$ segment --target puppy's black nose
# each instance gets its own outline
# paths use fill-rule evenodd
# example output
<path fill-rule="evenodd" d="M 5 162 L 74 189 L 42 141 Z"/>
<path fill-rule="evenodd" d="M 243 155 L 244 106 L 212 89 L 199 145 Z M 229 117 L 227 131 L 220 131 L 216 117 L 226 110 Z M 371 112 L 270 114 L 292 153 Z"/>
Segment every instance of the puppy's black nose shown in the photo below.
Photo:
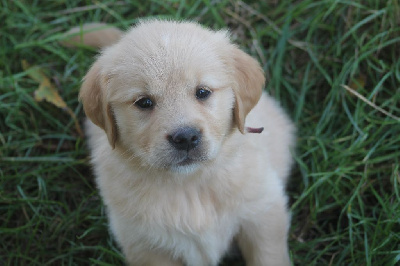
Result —
<path fill-rule="evenodd" d="M 198 129 L 190 127 L 182 127 L 177 130 L 170 135 L 167 136 L 168 140 L 176 149 L 180 150 L 184 150 L 188 151 L 196 147 L 200 143 L 201 139 L 201 133 Z"/>

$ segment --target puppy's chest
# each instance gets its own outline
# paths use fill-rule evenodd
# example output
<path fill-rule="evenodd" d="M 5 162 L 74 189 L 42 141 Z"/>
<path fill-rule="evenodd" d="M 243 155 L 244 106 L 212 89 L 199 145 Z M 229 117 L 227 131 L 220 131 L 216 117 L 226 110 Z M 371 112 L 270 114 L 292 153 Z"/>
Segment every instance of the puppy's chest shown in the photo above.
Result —
<path fill-rule="evenodd" d="M 186 261 L 195 261 L 199 263 L 194 265 L 215 265 L 219 258 L 228 248 L 234 235 L 238 230 L 239 219 L 232 205 L 227 202 L 221 202 L 221 198 L 209 191 L 195 190 L 188 188 L 185 190 L 176 190 L 171 194 L 158 191 L 151 196 L 150 206 L 143 205 L 138 208 L 133 208 L 132 212 L 136 214 L 131 226 L 139 228 L 140 236 L 147 239 L 154 246 L 158 246 L 172 250 Z M 143 199 L 137 198 L 143 204 Z"/>
<path fill-rule="evenodd" d="M 209 189 L 202 187 L 189 187 L 178 188 L 170 187 L 148 188 L 136 189 L 135 193 L 131 194 L 131 198 L 126 200 L 131 201 L 130 207 L 131 217 L 135 217 L 135 221 L 145 223 L 149 225 L 164 227 L 170 229 L 176 229 L 183 232 L 202 233 L 209 230 L 212 230 L 218 226 L 226 216 L 231 216 L 234 209 L 235 205 L 227 199 L 223 199 L 220 195 Z"/>

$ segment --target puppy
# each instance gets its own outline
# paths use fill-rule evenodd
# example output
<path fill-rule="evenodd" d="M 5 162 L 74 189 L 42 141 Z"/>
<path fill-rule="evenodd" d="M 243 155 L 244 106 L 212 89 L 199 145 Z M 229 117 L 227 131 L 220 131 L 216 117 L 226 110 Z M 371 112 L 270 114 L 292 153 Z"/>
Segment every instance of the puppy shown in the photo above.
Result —
<path fill-rule="evenodd" d="M 289 265 L 287 235 L 290 222 L 285 186 L 292 162 L 290 150 L 294 141 L 294 127 L 277 103 L 262 91 L 265 79 L 259 63 L 230 42 L 228 31 L 211 31 L 191 22 L 150 20 L 141 22 L 124 34 L 115 29 L 102 29 L 83 36 L 83 42 L 90 45 L 113 44 L 103 50 L 84 78 L 80 93 L 80 98 L 88 118 L 86 128 L 96 180 L 107 209 L 111 230 L 122 249 L 129 265 L 181 265 L 196 266 L 217 265 L 233 241 L 237 241 L 248 266 Z M 261 125 L 265 130 L 259 134 Z"/>

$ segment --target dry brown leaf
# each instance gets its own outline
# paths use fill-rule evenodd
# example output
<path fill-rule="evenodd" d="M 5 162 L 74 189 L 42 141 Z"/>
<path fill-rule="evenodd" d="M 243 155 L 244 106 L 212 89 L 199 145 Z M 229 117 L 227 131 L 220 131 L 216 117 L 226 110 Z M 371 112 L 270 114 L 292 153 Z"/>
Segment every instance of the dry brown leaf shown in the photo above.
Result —
<path fill-rule="evenodd" d="M 76 129 L 79 135 L 83 138 L 83 134 L 77 119 L 73 111 L 69 108 L 65 102 L 59 94 L 55 86 L 51 83 L 50 79 L 46 76 L 40 67 L 36 66 L 30 66 L 26 60 L 22 60 L 22 68 L 27 72 L 28 76 L 39 83 L 39 87 L 34 93 L 34 98 L 38 103 L 44 100 L 66 111 L 74 120 Z"/>

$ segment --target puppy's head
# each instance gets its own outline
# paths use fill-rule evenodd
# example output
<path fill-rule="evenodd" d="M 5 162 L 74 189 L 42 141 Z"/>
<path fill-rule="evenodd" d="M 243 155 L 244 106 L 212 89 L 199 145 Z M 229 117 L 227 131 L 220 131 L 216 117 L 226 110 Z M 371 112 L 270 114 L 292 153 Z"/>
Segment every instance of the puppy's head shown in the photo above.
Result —
<path fill-rule="evenodd" d="M 104 50 L 85 77 L 80 95 L 86 114 L 94 123 L 106 132 L 110 145 L 128 155 L 131 160 L 139 162 L 145 167 L 156 168 L 164 168 L 180 171 L 191 171 L 206 161 L 213 160 L 217 155 L 224 140 L 236 129 L 244 133 L 244 125 L 246 116 L 259 100 L 264 82 L 263 73 L 258 63 L 251 57 L 230 43 L 227 31 L 210 31 L 194 23 L 162 21 L 149 21 L 141 23 L 132 29 L 116 44 Z"/>

